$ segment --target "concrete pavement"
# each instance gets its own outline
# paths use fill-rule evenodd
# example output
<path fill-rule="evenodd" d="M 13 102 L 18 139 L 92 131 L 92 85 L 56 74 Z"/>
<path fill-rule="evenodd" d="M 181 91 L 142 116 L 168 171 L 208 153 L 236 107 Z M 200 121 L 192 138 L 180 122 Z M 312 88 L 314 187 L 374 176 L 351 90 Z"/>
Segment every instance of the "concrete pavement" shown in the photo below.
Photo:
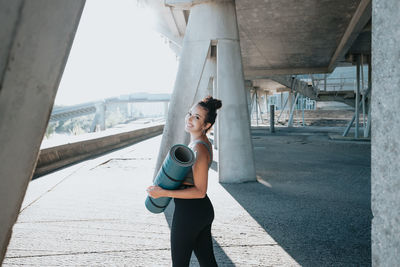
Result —
<path fill-rule="evenodd" d="M 300 131 L 278 128 L 275 135 L 267 134 L 267 129 L 253 128 L 252 133 L 258 182 L 238 184 L 219 184 L 217 174 L 217 162 L 213 163 L 210 173 L 208 195 L 213 203 L 216 214 L 212 232 L 216 257 L 220 266 L 369 266 L 371 261 L 370 248 L 370 147 L 368 143 L 329 141 L 327 129 L 311 128 Z M 28 188 L 18 221 L 15 226 L 3 266 L 170 266 L 169 225 L 173 209 L 171 205 L 164 214 L 151 214 L 144 207 L 145 189 L 151 182 L 161 138 L 161 135 L 100 157 L 88 160 L 42 177 L 31 182 Z M 196 260 L 192 258 L 192 266 L 197 266 Z"/>

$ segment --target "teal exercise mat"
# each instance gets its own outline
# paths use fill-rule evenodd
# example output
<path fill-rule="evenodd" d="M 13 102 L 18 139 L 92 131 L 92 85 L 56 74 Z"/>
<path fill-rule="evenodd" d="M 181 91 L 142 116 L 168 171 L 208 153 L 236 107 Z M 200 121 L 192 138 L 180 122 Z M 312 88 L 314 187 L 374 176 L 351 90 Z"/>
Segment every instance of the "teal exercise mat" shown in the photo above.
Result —
<path fill-rule="evenodd" d="M 154 185 L 158 185 L 164 189 L 172 190 L 178 188 L 191 168 L 195 161 L 195 155 L 192 149 L 185 145 L 181 144 L 177 144 L 172 146 L 163 163 L 158 172 L 154 181 Z M 163 197 L 155 199 L 149 196 L 147 196 L 145 203 L 146 208 L 153 213 L 159 213 L 163 212 L 170 202 L 171 198 L 167 197 Z"/>

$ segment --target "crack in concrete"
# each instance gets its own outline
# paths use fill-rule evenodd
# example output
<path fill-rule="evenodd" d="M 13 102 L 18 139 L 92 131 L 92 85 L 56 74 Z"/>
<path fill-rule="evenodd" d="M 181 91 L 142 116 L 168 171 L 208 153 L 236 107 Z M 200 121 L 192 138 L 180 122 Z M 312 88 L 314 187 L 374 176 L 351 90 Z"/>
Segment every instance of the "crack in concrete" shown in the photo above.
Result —
<path fill-rule="evenodd" d="M 255 247 L 260 247 L 267 246 L 271 247 L 275 246 L 279 246 L 278 242 L 273 244 L 237 244 L 223 245 L 219 244 L 218 246 L 213 246 L 216 247 L 227 247 L 225 248 L 234 247 L 250 247 L 248 248 Z"/>
<path fill-rule="evenodd" d="M 17 256 L 5 257 L 5 259 L 12 259 L 25 258 L 42 257 L 61 256 L 77 255 L 94 254 L 99 254 L 118 253 L 128 252 L 139 251 L 167 251 L 171 249 L 169 248 L 157 248 L 155 249 L 140 249 L 120 250 L 100 251 L 93 251 L 73 252 L 65 253 L 49 254 L 33 255 Z"/>
<path fill-rule="evenodd" d="M 55 189 L 56 187 L 67 179 L 72 176 L 79 171 L 84 167 L 86 166 L 82 165 L 71 173 L 66 176 L 63 178 L 57 183 L 54 186 L 47 190 L 45 192 L 35 199 L 24 208 L 20 210 L 19 215 L 20 215 L 28 208 L 40 199 L 45 195 Z"/>
<path fill-rule="evenodd" d="M 65 256 L 74 255 L 97 254 L 120 253 L 128 252 L 147 251 L 168 251 L 171 249 L 169 248 L 150 248 L 148 249 L 139 249 L 121 250 L 99 251 L 92 251 L 74 252 L 62 253 L 48 254 L 32 255 L 18 256 L 4 257 L 7 259 L 30 258 L 37 257 Z M 252 248 L 250 247 L 275 246 L 279 246 L 279 244 L 275 243 L 277 244 L 247 244 L 231 245 L 233 244 L 227 245 L 220 245 L 214 246 L 215 248 L 220 247 L 227 247 L 225 248 L 234 247 L 247 247 Z"/>
<path fill-rule="evenodd" d="M 78 220 L 61 220 L 43 221 L 28 221 L 16 222 L 19 224 L 39 223 L 56 223 L 73 222 L 88 222 L 105 221 L 120 221 L 117 219 L 80 219 Z"/>

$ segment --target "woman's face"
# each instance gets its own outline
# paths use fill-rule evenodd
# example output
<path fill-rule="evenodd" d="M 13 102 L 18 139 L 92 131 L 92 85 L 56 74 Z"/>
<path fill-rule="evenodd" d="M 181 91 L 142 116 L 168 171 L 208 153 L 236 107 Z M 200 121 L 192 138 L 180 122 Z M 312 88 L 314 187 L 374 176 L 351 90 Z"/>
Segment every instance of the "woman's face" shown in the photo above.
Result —
<path fill-rule="evenodd" d="M 205 124 L 204 122 L 206 118 L 207 114 L 207 111 L 199 105 L 194 105 L 188 112 L 185 117 L 185 131 L 191 133 L 202 132 L 207 129 L 207 127 L 211 124 L 209 123 Z"/>

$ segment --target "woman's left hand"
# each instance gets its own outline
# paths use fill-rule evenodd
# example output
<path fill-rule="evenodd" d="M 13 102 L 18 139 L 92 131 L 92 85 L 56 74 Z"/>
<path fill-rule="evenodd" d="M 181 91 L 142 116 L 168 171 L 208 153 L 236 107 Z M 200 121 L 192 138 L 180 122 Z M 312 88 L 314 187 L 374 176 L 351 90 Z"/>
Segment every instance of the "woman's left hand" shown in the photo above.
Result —
<path fill-rule="evenodd" d="M 146 190 L 151 197 L 154 198 L 165 197 L 165 190 L 162 188 L 158 186 L 149 186 Z"/>

